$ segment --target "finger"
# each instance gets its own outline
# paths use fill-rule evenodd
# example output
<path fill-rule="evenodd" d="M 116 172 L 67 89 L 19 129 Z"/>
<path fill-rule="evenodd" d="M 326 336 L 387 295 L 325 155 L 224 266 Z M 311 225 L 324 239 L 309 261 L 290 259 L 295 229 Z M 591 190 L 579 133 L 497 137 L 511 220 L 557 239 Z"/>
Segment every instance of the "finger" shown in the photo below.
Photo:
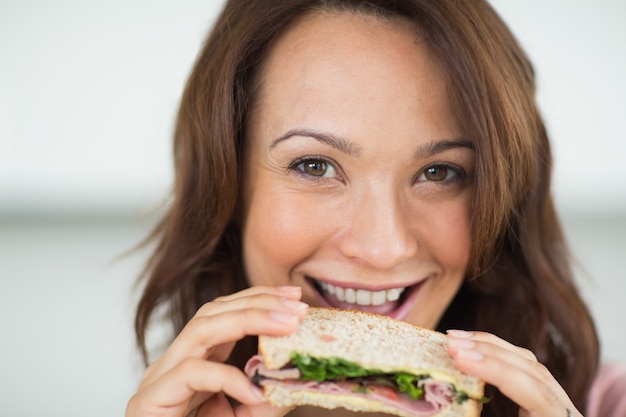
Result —
<path fill-rule="evenodd" d="M 467 355 L 469 359 L 478 359 L 485 356 L 498 358 L 500 364 L 504 367 L 509 367 L 525 369 L 530 366 L 539 365 L 533 353 L 525 349 L 519 348 L 494 336 L 491 338 L 485 335 L 472 332 L 463 334 L 459 337 L 456 337 L 457 332 L 449 332 L 448 337 L 448 349 L 452 357 Z M 543 370 L 535 369 L 535 371 L 540 372 L 548 371 L 544 368 Z M 549 373 L 543 377 L 551 377 Z"/>
<path fill-rule="evenodd" d="M 233 301 L 228 307 L 216 308 L 225 310 L 206 316 L 196 316 L 189 321 L 165 354 L 171 356 L 185 357 L 189 356 L 205 358 L 209 355 L 211 349 L 221 344 L 237 341 L 247 335 L 269 335 L 278 336 L 290 333 L 294 330 L 306 313 L 307 305 L 298 301 L 286 299 L 278 299 L 272 296 L 259 296 L 252 299 L 242 299 Z"/>
<path fill-rule="evenodd" d="M 188 356 L 199 357 L 206 359 L 212 354 L 209 349 L 216 346 L 217 342 L 208 347 L 207 343 L 216 330 L 212 328 L 211 323 L 206 317 L 215 315 L 215 320 L 220 320 L 219 315 L 230 311 L 250 309 L 260 309 L 273 310 L 272 316 L 274 325 L 270 323 L 264 327 L 268 334 L 277 335 L 286 334 L 293 329 L 294 314 L 300 318 L 306 314 L 306 304 L 294 299 L 264 293 L 263 288 L 255 287 L 248 290 L 244 290 L 234 297 L 230 301 L 212 302 L 205 304 L 186 325 L 170 346 L 166 352 L 152 368 L 152 374 L 157 376 L 176 365 L 179 361 Z M 234 343 L 242 337 L 224 341 L 228 344 L 225 348 L 229 353 Z M 282 317 L 277 312 L 287 312 L 287 317 Z M 286 291 L 292 293 L 300 293 L 296 286 L 296 290 Z M 229 325 L 241 327 L 231 321 Z M 284 327 L 284 331 L 277 327 Z"/>
<path fill-rule="evenodd" d="M 525 349 L 518 348 L 494 336 L 490 337 L 483 334 L 458 339 L 453 337 L 449 337 L 449 350 L 459 369 L 469 374 L 476 375 L 497 388 L 505 395 L 514 401 L 532 415 L 541 416 L 561 412 L 566 408 L 575 409 L 566 393 L 546 367 L 534 359 L 534 355 L 530 356 Z"/>
<path fill-rule="evenodd" d="M 217 346 L 217 342 L 211 345 L 206 343 L 217 330 L 213 329 L 202 316 L 217 315 L 221 312 L 253 308 L 282 311 L 302 317 L 306 312 L 306 304 L 297 301 L 301 296 L 301 287 L 285 287 L 255 286 L 229 296 L 221 297 L 222 301 L 207 303 L 196 314 L 184 328 L 161 358 L 149 366 L 145 374 L 142 385 L 147 385 L 189 356 L 206 359 L 211 356 L 211 350 Z M 295 328 L 292 323 L 293 317 L 283 317 L 279 318 L 265 327 L 267 334 L 278 335 L 289 333 Z M 236 337 L 223 343 L 217 355 L 212 358 L 221 361 L 229 354 L 236 341 L 240 339 Z M 276 313 L 270 313 L 276 319 Z"/>
<path fill-rule="evenodd" d="M 264 308 L 279 311 L 284 310 L 290 313 L 294 313 L 300 316 L 304 316 L 308 306 L 304 303 L 300 302 L 301 290 L 299 287 L 286 287 L 286 290 L 281 290 L 274 287 L 268 287 L 279 294 L 270 294 L 258 291 L 259 289 L 253 294 L 245 295 L 241 294 L 234 298 L 230 298 L 227 302 L 222 299 L 217 299 L 213 302 L 205 304 L 197 313 L 193 319 L 202 316 L 213 316 L 223 312 L 255 308 Z M 235 342 L 234 341 L 218 346 L 216 346 L 212 352 L 207 352 L 205 359 L 209 359 L 222 362 L 229 357 Z M 282 295 L 287 292 L 288 297 Z"/>
<path fill-rule="evenodd" d="M 280 294 L 273 294 L 261 292 L 262 293 L 252 294 L 227 299 L 219 298 L 211 302 L 205 304 L 195 313 L 194 318 L 198 317 L 215 315 L 223 312 L 249 308 L 264 308 L 270 310 L 291 310 L 303 316 L 306 311 L 306 304 L 299 301 L 299 298 L 289 298 L 294 296 L 293 292 L 287 297 Z"/>
<path fill-rule="evenodd" d="M 184 415 L 191 409 L 193 396 L 198 392 L 211 393 L 223 392 L 240 402 L 244 404 L 262 404 L 265 399 L 260 389 L 252 384 L 242 371 L 232 366 L 195 358 L 187 358 L 177 366 L 164 374 L 153 383 L 141 389 L 129 403 L 130 415 L 141 415 L 148 410 L 168 410 L 174 415 Z"/>
<path fill-rule="evenodd" d="M 302 294 L 302 288 L 295 286 L 253 286 L 232 294 L 217 297 L 214 301 L 230 301 L 236 299 L 265 293 L 268 294 L 272 294 L 293 299 L 300 299 Z"/>
<path fill-rule="evenodd" d="M 204 316 L 194 317 L 185 327 L 163 355 L 146 374 L 145 380 L 148 383 L 174 367 L 186 358 L 192 357 L 202 359 L 208 358 L 215 347 L 220 345 L 234 342 L 248 335 L 258 335 L 262 334 L 278 336 L 293 332 L 302 318 L 303 313 L 281 310 L 269 310 L 257 308 L 228 311 L 211 316 Z"/>
<path fill-rule="evenodd" d="M 505 340 L 490 333 L 474 331 L 470 332 L 461 330 L 448 330 L 448 336 L 453 339 L 460 339 L 458 340 L 467 339 L 477 341 L 487 342 L 500 347 L 501 348 L 517 354 L 527 359 L 536 361 L 537 359 L 533 352 L 528 349 L 517 346 Z"/>
<path fill-rule="evenodd" d="M 468 352 L 471 357 L 477 354 L 469 352 L 474 351 L 481 355 L 498 359 L 495 363 L 503 368 L 512 369 L 518 369 L 541 381 L 550 382 L 553 387 L 567 398 L 566 394 L 547 368 L 537 360 L 533 352 L 527 349 L 516 346 L 492 334 L 480 332 L 449 332 L 449 346 L 452 351 L 457 350 L 462 350 L 461 355 Z M 506 377 L 506 373 L 502 372 L 499 376 Z"/>

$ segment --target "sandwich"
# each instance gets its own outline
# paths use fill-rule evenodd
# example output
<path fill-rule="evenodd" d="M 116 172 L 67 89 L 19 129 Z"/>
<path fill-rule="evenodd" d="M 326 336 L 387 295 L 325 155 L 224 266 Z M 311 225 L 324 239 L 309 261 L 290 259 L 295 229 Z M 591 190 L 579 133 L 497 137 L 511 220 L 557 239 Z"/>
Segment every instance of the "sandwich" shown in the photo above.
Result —
<path fill-rule="evenodd" d="M 460 372 L 447 352 L 447 342 L 444 334 L 380 315 L 357 311 L 310 307 L 296 331 L 289 335 L 280 337 L 260 336 L 258 344 L 259 353 L 248 361 L 245 371 L 255 384 L 262 387 L 269 402 L 276 406 L 310 405 L 331 409 L 341 407 L 352 411 L 379 412 L 405 417 L 479 417 L 484 401 L 484 382 L 477 378 Z"/>

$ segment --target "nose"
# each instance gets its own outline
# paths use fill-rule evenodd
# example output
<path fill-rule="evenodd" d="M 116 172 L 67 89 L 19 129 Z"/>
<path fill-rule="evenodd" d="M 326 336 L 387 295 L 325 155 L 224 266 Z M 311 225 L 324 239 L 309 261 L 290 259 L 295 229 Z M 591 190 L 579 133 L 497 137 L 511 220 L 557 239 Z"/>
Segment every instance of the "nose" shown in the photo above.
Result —
<path fill-rule="evenodd" d="M 354 201 L 346 219 L 346 227 L 343 231 L 339 243 L 340 252 L 345 256 L 379 270 L 389 270 L 414 256 L 418 249 L 418 242 L 416 230 L 412 226 L 413 222 L 406 203 L 400 195 L 370 191 Z"/>

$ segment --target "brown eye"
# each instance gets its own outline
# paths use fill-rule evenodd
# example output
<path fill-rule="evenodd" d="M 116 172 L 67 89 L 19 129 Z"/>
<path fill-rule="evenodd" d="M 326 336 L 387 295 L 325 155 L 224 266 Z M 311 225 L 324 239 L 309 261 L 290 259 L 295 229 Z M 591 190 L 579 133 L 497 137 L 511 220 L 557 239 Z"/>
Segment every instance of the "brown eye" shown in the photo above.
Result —
<path fill-rule="evenodd" d="M 303 171 L 309 175 L 321 177 L 325 175 L 327 171 L 328 167 L 326 162 L 322 161 L 314 160 L 303 162 Z"/>
<path fill-rule="evenodd" d="M 308 157 L 301 158 L 295 161 L 290 165 L 289 170 L 293 171 L 311 180 L 341 179 L 335 167 L 334 162 L 325 160 L 325 157 L 320 157 L 306 156 Z"/>
<path fill-rule="evenodd" d="M 467 179 L 467 175 L 462 167 L 457 166 L 445 163 L 438 163 L 427 167 L 422 171 L 416 179 L 417 182 L 424 183 L 441 183 L 441 185 L 453 184 L 457 181 Z"/>
<path fill-rule="evenodd" d="M 448 168 L 444 166 L 434 166 L 428 168 L 424 171 L 424 175 L 427 181 L 433 181 L 437 181 L 435 182 L 444 181 L 448 176 Z"/>

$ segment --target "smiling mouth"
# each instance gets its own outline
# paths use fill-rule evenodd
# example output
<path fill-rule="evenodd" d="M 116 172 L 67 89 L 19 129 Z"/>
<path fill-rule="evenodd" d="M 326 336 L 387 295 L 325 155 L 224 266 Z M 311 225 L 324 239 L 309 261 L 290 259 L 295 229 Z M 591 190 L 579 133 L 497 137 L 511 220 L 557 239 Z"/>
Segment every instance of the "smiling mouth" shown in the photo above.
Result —
<path fill-rule="evenodd" d="M 399 319 L 403 318 L 407 314 L 411 307 L 423 282 L 405 287 L 401 287 L 375 291 L 338 286 L 314 279 L 308 278 L 315 290 L 318 300 L 322 306 L 339 308 L 344 309 L 354 309 L 374 313 L 387 315 Z"/>

